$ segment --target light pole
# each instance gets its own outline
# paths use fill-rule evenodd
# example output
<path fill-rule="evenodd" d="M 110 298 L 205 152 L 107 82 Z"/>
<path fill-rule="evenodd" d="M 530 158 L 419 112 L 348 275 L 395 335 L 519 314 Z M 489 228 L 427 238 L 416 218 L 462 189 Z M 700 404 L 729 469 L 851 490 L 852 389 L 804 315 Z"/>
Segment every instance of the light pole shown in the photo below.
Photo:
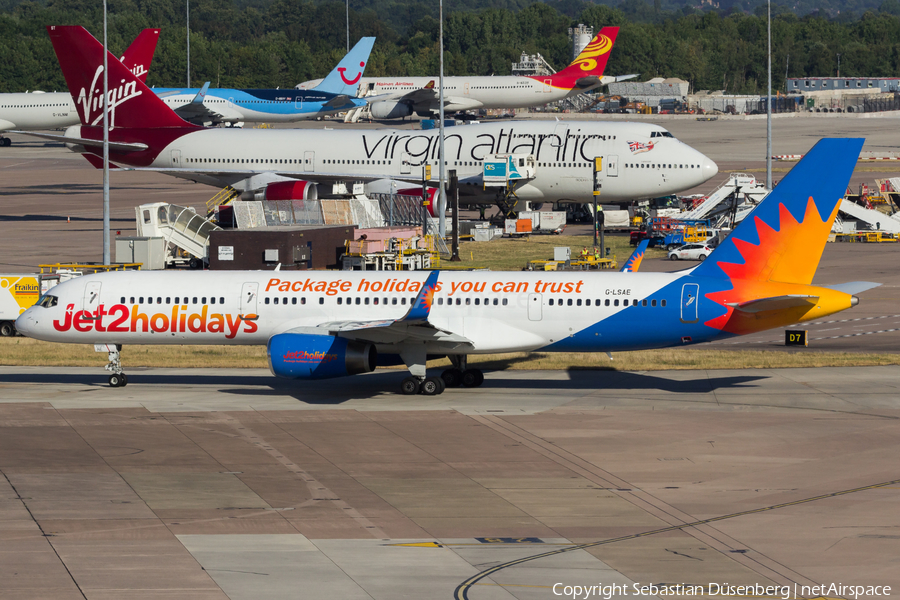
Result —
<path fill-rule="evenodd" d="M 840 78 L 840 60 L 841 54 L 839 53 L 837 53 L 837 78 Z"/>
<path fill-rule="evenodd" d="M 190 36 L 189 13 L 189 0 L 186 0 L 186 24 L 187 36 L 186 40 L 187 54 L 187 88 L 191 88 L 191 81 L 190 58 Z"/>
<path fill-rule="evenodd" d="M 767 20 L 768 56 L 767 120 L 767 138 L 766 161 L 766 186 L 768 190 L 773 190 L 772 171 L 772 84 L 771 47 L 771 0 L 767 1 Z"/>
<path fill-rule="evenodd" d="M 443 1 L 439 0 L 439 45 L 440 59 L 439 88 L 439 185 L 438 208 L 439 212 L 438 225 L 439 223 L 438 232 L 442 239 L 446 234 L 446 192 L 444 184 L 445 180 L 444 139 L 444 71 L 443 48 Z"/>
<path fill-rule="evenodd" d="M 103 265 L 111 265 L 110 238 L 110 208 L 109 159 L 109 125 L 108 121 L 109 109 L 108 104 L 109 100 L 108 87 L 107 10 L 107 4 L 104 0 L 103 5 L 103 88 L 104 92 L 103 101 Z"/>
<path fill-rule="evenodd" d="M 349 16 L 349 0 L 347 0 L 346 3 L 346 39 L 347 53 L 350 49 L 349 41 L 350 42 Z"/>

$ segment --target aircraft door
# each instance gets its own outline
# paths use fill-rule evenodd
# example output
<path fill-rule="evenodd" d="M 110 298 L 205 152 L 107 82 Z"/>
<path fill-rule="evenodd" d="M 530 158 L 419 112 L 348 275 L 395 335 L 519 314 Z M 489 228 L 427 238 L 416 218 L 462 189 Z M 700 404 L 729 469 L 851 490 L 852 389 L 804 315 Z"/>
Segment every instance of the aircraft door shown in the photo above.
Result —
<path fill-rule="evenodd" d="M 528 317 L 530 321 L 538 321 L 542 320 L 542 294 L 530 293 L 528 297 Z"/>
<path fill-rule="evenodd" d="M 611 155 L 606 158 L 606 165 L 607 175 L 610 177 L 618 177 L 618 155 Z"/>
<path fill-rule="evenodd" d="M 548 93 L 552 92 L 552 80 L 550 79 L 545 79 L 543 80 L 544 86 L 544 90 L 543 88 L 544 93 Z"/>
<path fill-rule="evenodd" d="M 240 306 L 240 313 L 243 318 L 246 318 L 252 315 L 255 317 L 258 313 L 258 296 L 259 282 L 247 282 L 242 285 L 242 290 Z"/>
<path fill-rule="evenodd" d="M 171 162 L 173 168 L 181 168 L 181 150 L 171 150 Z"/>
<path fill-rule="evenodd" d="M 100 298 L 101 282 L 95 281 L 90 281 L 86 284 L 83 299 L 82 310 L 88 314 L 92 314 L 96 312 L 100 303 Z"/>
<path fill-rule="evenodd" d="M 315 172 L 315 151 L 304 151 L 304 172 Z"/>
<path fill-rule="evenodd" d="M 470 84 L 468 83 L 464 83 L 464 95 L 468 96 L 469 94 L 469 88 Z"/>
<path fill-rule="evenodd" d="M 295 109 L 302 109 L 302 98 L 300 95 L 296 95 L 298 96 L 295 96 L 295 100 L 294 105 Z"/>
<path fill-rule="evenodd" d="M 409 154 L 404 151 L 401 155 L 401 174 L 411 174 L 411 158 Z"/>
<path fill-rule="evenodd" d="M 689 283 L 683 285 L 681 301 L 681 321 L 685 323 L 696 323 L 699 319 L 698 315 L 699 293 L 699 285 L 695 283 Z"/>

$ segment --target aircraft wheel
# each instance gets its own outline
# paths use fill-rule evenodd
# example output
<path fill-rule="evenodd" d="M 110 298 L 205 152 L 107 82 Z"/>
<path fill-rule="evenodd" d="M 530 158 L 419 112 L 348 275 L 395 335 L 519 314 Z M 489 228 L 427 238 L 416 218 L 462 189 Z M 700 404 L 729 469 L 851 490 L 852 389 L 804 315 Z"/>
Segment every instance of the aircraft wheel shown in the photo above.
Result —
<path fill-rule="evenodd" d="M 478 387 L 484 382 L 484 374 L 478 369 L 468 369 L 462 372 L 462 385 L 465 387 Z"/>
<path fill-rule="evenodd" d="M 124 385 L 124 378 L 122 374 L 118 373 L 114 373 L 109 376 L 108 380 L 110 387 L 120 387 Z"/>
<path fill-rule="evenodd" d="M 437 377 L 429 377 L 423 381 L 420 387 L 420 392 L 425 395 L 431 396 L 438 395 L 443 392 L 444 388 L 443 381 Z"/>
<path fill-rule="evenodd" d="M 126 374 L 125 373 L 121 373 L 120 375 L 121 379 L 120 387 L 125 387 L 128 383 L 128 379 Z"/>
<path fill-rule="evenodd" d="M 420 392 L 420 384 L 417 378 L 411 377 L 406 377 L 401 383 L 401 393 L 404 395 L 414 395 Z"/>
<path fill-rule="evenodd" d="M 442 371 L 441 378 L 447 388 L 452 388 L 459 387 L 462 382 L 462 371 L 456 368 L 453 368 Z"/>
<path fill-rule="evenodd" d="M 0 323 L 0 336 L 5 337 L 11 337 L 15 335 L 15 328 L 12 322 L 7 321 Z"/>

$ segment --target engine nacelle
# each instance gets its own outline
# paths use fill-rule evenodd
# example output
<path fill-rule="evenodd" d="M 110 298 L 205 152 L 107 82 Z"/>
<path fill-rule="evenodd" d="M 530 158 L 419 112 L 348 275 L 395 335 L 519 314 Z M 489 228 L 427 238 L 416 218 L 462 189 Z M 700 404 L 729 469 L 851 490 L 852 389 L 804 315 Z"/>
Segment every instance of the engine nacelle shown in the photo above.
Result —
<path fill-rule="evenodd" d="M 377 361 L 377 353 L 373 344 L 327 335 L 291 333 L 282 333 L 271 337 L 266 348 L 271 372 L 276 376 L 295 379 L 322 379 L 339 377 L 373 371 Z"/>
<path fill-rule="evenodd" d="M 426 198 L 426 208 L 432 217 L 437 217 L 439 213 L 437 204 L 439 200 L 439 196 L 438 192 L 439 188 L 435 187 L 427 187 L 426 190 L 427 195 Z M 415 187 L 413 188 L 399 189 L 395 192 L 400 195 L 407 195 L 422 198 L 422 187 Z"/>
<path fill-rule="evenodd" d="M 406 117 L 412 115 L 412 107 L 408 104 L 400 102 L 390 101 L 373 102 L 370 106 L 370 111 L 373 117 L 377 119 L 393 119 Z"/>
<path fill-rule="evenodd" d="M 300 180 L 292 180 L 290 181 L 281 181 L 268 184 L 262 194 L 262 199 L 271 201 L 282 200 L 314 200 L 318 199 L 316 183 Z"/>

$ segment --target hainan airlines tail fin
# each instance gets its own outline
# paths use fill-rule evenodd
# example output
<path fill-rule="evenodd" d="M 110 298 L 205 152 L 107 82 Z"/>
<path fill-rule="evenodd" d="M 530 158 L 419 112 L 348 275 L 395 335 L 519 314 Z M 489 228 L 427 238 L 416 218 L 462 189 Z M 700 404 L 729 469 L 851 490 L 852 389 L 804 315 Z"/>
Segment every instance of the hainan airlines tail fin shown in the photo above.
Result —
<path fill-rule="evenodd" d="M 338 64 L 323 80 L 320 84 L 313 89 L 317 91 L 335 94 L 342 94 L 350 96 L 356 96 L 359 83 L 362 77 L 375 41 L 375 37 L 363 37 L 357 43 L 344 57 Z"/>
<path fill-rule="evenodd" d="M 147 76 L 159 39 L 160 29 L 144 29 L 122 55 L 121 61 L 129 71 L 131 71 L 141 82 L 146 83 Z"/>
<path fill-rule="evenodd" d="M 569 66 L 555 74 L 552 78 L 571 79 L 574 84 L 580 79 L 587 77 L 601 78 L 604 71 L 619 30 L 619 27 L 604 27 L 584 49 Z"/>
<path fill-rule="evenodd" d="M 863 145 L 864 139 L 821 139 L 779 183 L 755 210 L 692 272 L 694 276 L 809 285 L 812 281 L 841 201 Z"/>
<path fill-rule="evenodd" d="M 81 26 L 47 26 L 49 35 L 83 126 L 102 126 L 103 106 L 103 46 Z M 188 128 L 196 127 L 182 120 L 154 93 L 115 57 L 108 53 L 108 96 L 110 128 L 163 128 L 167 127 Z"/>
<path fill-rule="evenodd" d="M 637 272 L 639 268 L 645 253 L 649 245 L 649 239 L 643 239 L 620 271 L 623 272 Z"/>

